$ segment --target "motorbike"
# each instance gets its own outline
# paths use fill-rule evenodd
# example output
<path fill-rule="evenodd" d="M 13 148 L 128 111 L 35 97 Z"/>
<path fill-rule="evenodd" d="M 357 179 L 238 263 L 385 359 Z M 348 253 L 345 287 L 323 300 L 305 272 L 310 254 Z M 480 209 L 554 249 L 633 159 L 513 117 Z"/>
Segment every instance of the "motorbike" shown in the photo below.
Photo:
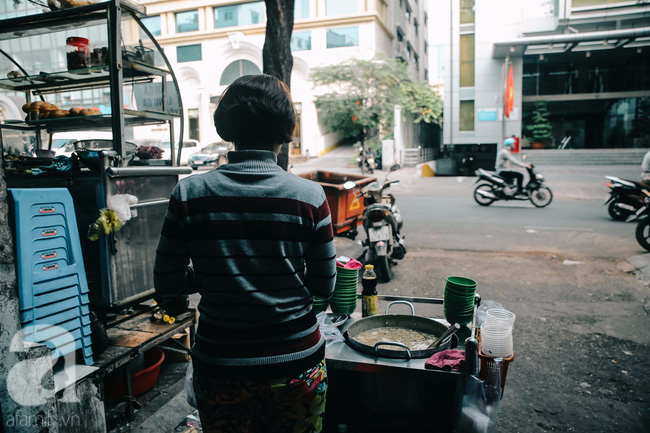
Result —
<path fill-rule="evenodd" d="M 645 186 L 639 182 L 622 179 L 612 176 L 604 176 L 610 181 L 606 184 L 610 189 L 610 196 L 605 200 L 605 205 L 608 205 L 608 212 L 611 218 L 616 221 L 626 221 L 638 211 L 644 205 L 643 198 L 644 197 L 643 190 Z"/>
<path fill-rule="evenodd" d="M 530 200 L 533 205 L 540 208 L 548 206 L 551 202 L 553 197 L 552 192 L 548 187 L 544 186 L 544 178 L 540 173 L 535 173 L 532 163 L 527 169 L 529 177 L 529 181 L 522 189 L 522 193 L 516 193 L 517 189 L 516 185 L 509 180 L 502 177 L 493 171 L 487 171 L 483 169 L 478 169 L 475 173 L 478 177 L 476 183 L 480 183 L 474 191 L 474 198 L 477 203 L 482 206 L 488 206 L 495 201 L 502 200 Z"/>
<path fill-rule="evenodd" d="M 650 191 L 647 189 L 642 189 L 643 201 L 643 205 L 632 215 L 628 216 L 628 221 L 636 219 L 638 220 L 637 226 L 635 230 L 635 236 L 637 241 L 645 250 L 650 251 Z"/>
<path fill-rule="evenodd" d="M 375 172 L 373 171 L 377 168 L 377 164 L 375 160 L 374 152 L 369 151 L 363 152 L 363 147 L 359 147 L 359 154 L 357 157 L 357 163 L 359 168 L 362 168 L 362 159 L 365 154 L 365 169 L 371 174 Z"/>
<path fill-rule="evenodd" d="M 406 253 L 405 238 L 401 233 L 403 222 L 394 196 L 384 191 L 400 180 L 388 181 L 388 174 L 382 183 L 375 181 L 366 186 L 354 200 L 363 199 L 364 209 L 362 215 L 362 225 L 367 236 L 363 244 L 366 248 L 366 263 L 374 264 L 379 282 L 389 282 L 393 276 L 392 266 L 396 264 L 395 260 L 403 259 Z"/>

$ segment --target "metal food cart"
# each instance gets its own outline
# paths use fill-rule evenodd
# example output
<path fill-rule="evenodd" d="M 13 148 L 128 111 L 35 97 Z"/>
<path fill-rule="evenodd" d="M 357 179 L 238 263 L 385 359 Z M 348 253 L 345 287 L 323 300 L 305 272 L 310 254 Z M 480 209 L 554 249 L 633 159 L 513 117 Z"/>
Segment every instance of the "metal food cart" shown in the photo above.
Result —
<path fill-rule="evenodd" d="M 395 359 L 368 355 L 355 350 L 346 343 L 338 342 L 327 346 L 326 359 L 328 371 L 328 385 L 327 406 L 324 433 L 337 432 L 338 426 L 344 424 L 353 432 L 371 432 L 375 433 L 402 432 L 424 433 L 452 431 L 453 416 L 456 405 L 458 383 L 461 377 L 460 372 L 426 369 L 425 364 L 428 358 Z M 418 306 L 442 306 L 443 298 L 420 298 L 379 295 L 380 301 L 407 301 Z M 454 348 L 470 351 L 469 357 L 476 356 L 476 346 L 465 346 L 465 340 L 474 335 L 473 327 L 470 323 L 458 332 L 458 345 Z M 362 316 L 355 312 L 340 328 L 342 332 Z M 480 296 L 476 295 L 476 308 L 480 304 Z M 445 319 L 433 319 L 447 325 Z"/>

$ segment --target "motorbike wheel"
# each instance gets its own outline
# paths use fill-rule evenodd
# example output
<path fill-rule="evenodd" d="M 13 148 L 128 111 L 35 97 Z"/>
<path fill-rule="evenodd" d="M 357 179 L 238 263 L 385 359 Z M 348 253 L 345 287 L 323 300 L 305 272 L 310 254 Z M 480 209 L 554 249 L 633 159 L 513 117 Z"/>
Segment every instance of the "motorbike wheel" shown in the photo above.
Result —
<path fill-rule="evenodd" d="M 537 189 L 529 192 L 530 196 L 530 200 L 533 205 L 537 207 L 542 208 L 547 206 L 551 203 L 553 196 L 551 190 L 547 187 L 541 187 Z"/>
<path fill-rule="evenodd" d="M 376 257 L 375 263 L 376 261 L 377 276 L 379 281 L 386 283 L 390 281 L 393 277 L 392 266 L 390 260 L 387 256 Z"/>
<path fill-rule="evenodd" d="M 611 218 L 616 221 L 624 221 L 630 216 L 636 212 L 618 207 L 620 203 L 631 206 L 636 210 L 641 206 L 640 202 L 624 198 L 612 201 L 608 207 L 608 212 Z"/>
<path fill-rule="evenodd" d="M 650 251 L 650 218 L 645 218 L 638 223 L 635 231 L 635 235 L 638 242 L 645 250 Z"/>
<path fill-rule="evenodd" d="M 487 184 L 480 184 L 475 188 L 474 193 L 474 198 L 477 203 L 482 206 L 488 206 L 493 203 L 495 199 L 483 196 L 477 191 L 484 191 L 489 193 L 494 194 L 494 189 L 491 185 Z"/>

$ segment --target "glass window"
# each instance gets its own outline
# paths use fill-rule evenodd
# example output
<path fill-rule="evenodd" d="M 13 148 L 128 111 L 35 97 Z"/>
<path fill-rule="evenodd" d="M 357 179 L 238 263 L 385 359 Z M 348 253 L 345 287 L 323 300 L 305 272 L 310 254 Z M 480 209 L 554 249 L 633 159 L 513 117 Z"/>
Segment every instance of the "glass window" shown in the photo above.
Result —
<path fill-rule="evenodd" d="M 414 30 L 416 37 L 418 34 L 418 27 L 419 25 L 417 19 L 414 19 Z"/>
<path fill-rule="evenodd" d="M 576 8 L 594 6 L 604 6 L 611 5 L 619 3 L 628 3 L 632 0 L 573 0 L 571 4 L 572 8 Z"/>
<path fill-rule="evenodd" d="M 264 19 L 264 13 L 265 9 L 263 0 L 257 2 L 245 3 L 225 6 L 215 7 L 214 10 L 215 28 L 222 28 L 226 27 L 250 25 L 263 23 Z"/>
<path fill-rule="evenodd" d="M 460 87 L 474 87 L 475 66 L 474 64 L 475 48 L 475 34 L 465 34 L 460 36 Z"/>
<path fill-rule="evenodd" d="M 199 27 L 198 20 L 198 10 L 192 10 L 194 11 L 179 12 L 175 14 L 176 18 L 176 25 L 177 33 L 187 32 L 194 31 L 198 31 Z"/>
<path fill-rule="evenodd" d="M 410 23 L 410 21 L 412 13 L 411 9 L 407 3 L 405 13 L 405 17 L 406 21 Z"/>
<path fill-rule="evenodd" d="M 474 101 L 472 100 L 470 101 L 460 101 L 460 118 L 459 131 L 474 131 Z"/>
<path fill-rule="evenodd" d="M 474 9 L 475 7 L 475 0 L 460 0 L 460 24 L 473 24 L 475 21 Z"/>
<path fill-rule="evenodd" d="M 396 30 L 397 36 L 397 40 L 398 42 L 402 42 L 404 39 L 404 34 L 400 27 L 398 25 Z"/>
<path fill-rule="evenodd" d="M 220 85 L 229 85 L 238 78 L 245 75 L 254 75 L 261 74 L 260 69 L 253 63 L 247 60 L 237 60 L 227 66 L 222 74 L 220 81 Z"/>
<path fill-rule="evenodd" d="M 309 18 L 310 14 L 309 7 L 309 0 L 295 0 L 294 13 L 294 19 L 302 19 Z"/>
<path fill-rule="evenodd" d="M 161 36 L 161 23 L 160 16 L 153 16 L 145 17 L 141 19 L 142 23 L 153 36 Z"/>
<path fill-rule="evenodd" d="M 298 51 L 311 50 L 311 32 L 307 31 L 308 32 L 301 32 L 293 33 L 291 39 L 291 51 Z"/>
<path fill-rule="evenodd" d="M 352 46 L 359 46 L 359 27 L 349 27 L 347 28 L 340 28 L 327 30 L 327 36 L 326 34 L 327 44 L 327 48 L 347 47 Z"/>
<path fill-rule="evenodd" d="M 177 62 L 202 61 L 202 55 L 201 44 L 193 44 L 195 45 L 177 46 Z"/>
<path fill-rule="evenodd" d="M 330 16 L 350 14 L 354 14 L 359 11 L 358 0 L 326 0 L 326 16 Z"/>

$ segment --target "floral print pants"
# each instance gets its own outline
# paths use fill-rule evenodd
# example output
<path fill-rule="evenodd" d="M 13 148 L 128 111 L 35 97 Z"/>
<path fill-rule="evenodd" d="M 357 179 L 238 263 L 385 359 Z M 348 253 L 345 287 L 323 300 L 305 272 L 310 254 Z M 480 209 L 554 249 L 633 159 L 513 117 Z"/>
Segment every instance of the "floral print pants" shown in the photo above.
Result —
<path fill-rule="evenodd" d="M 194 373 L 194 388 L 203 432 L 208 433 L 304 433 L 321 432 L 325 408 L 325 400 L 327 388 L 327 371 L 324 359 L 319 364 L 295 378 L 288 378 L 269 380 L 230 380 L 207 378 Z"/>

